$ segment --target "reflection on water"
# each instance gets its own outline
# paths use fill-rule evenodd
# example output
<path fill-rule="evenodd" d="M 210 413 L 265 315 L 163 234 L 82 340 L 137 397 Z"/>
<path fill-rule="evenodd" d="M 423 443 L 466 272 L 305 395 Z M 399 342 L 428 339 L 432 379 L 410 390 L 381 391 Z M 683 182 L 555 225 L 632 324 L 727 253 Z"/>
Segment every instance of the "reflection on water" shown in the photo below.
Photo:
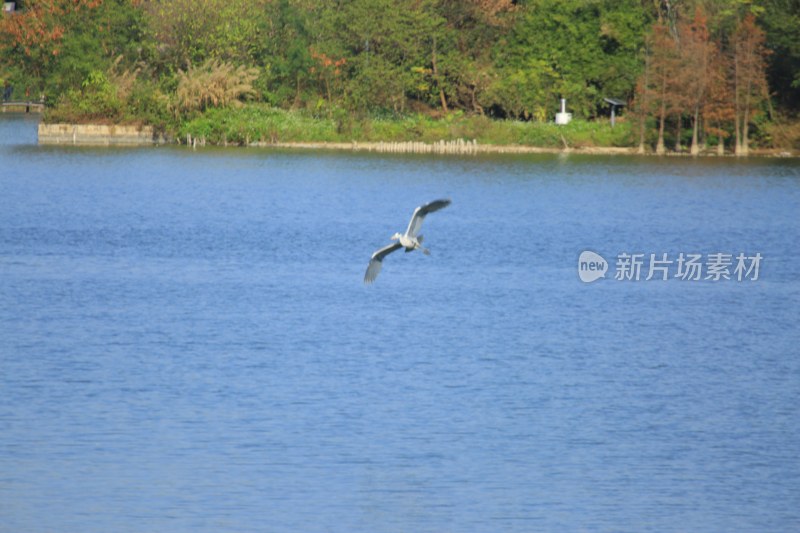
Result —
<path fill-rule="evenodd" d="M 258 150 L 104 149 L 35 146 L 35 123 L 4 117 L 0 122 L 0 454 L 0 531 L 788 531 L 800 528 L 800 374 L 797 276 L 799 165 L 795 160 L 526 156 L 465 158 Z M 611 258 L 620 252 L 760 252 L 765 258 L 758 282 L 579 282 L 576 267 L 578 255 L 588 248 Z M 393 254 L 373 287 L 361 283 L 370 253 L 406 224 L 412 207 L 437 197 L 452 197 L 453 205 L 427 219 L 423 231 L 433 254 Z"/>

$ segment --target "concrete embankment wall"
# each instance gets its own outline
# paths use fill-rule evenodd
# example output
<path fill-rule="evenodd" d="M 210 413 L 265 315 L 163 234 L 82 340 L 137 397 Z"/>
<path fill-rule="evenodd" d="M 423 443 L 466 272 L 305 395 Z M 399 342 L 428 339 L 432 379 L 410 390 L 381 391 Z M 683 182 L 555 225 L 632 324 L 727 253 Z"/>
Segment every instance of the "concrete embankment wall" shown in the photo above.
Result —
<path fill-rule="evenodd" d="M 36 102 L 4 102 L 0 107 L 4 113 L 41 113 L 44 109 L 44 105 Z"/>
<path fill-rule="evenodd" d="M 86 145 L 143 145 L 162 144 L 167 141 L 149 126 L 92 125 L 86 124 L 81 125 L 67 124 L 38 124 L 38 138 L 39 144 L 63 144 Z"/>

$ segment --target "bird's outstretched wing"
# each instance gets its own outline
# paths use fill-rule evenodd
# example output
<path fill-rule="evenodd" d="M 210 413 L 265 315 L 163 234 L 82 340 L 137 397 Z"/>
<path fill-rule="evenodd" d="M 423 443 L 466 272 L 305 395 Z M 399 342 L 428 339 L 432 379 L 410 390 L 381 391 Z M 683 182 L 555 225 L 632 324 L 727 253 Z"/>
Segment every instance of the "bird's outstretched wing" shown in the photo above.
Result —
<path fill-rule="evenodd" d="M 384 257 L 402 247 L 402 246 L 399 242 L 395 242 L 376 251 L 372 256 L 366 271 L 364 278 L 364 283 L 370 284 L 370 283 L 374 282 L 381 270 Z"/>
<path fill-rule="evenodd" d="M 426 215 L 450 205 L 451 201 L 450 199 L 439 199 L 423 205 L 416 208 L 409 223 L 409 225 L 406 231 L 406 235 L 412 237 L 416 237 L 421 229 L 422 223 Z"/>

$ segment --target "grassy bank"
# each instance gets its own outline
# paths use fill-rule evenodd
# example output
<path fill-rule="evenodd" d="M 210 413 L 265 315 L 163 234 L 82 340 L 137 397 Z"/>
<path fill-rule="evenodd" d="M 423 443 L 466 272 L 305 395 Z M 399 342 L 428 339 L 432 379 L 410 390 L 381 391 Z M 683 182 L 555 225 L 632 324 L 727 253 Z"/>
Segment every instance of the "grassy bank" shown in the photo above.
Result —
<path fill-rule="evenodd" d="M 249 103 L 244 105 L 212 108 L 179 117 L 165 109 L 158 113 L 137 118 L 99 119 L 95 116 L 76 113 L 71 107 L 62 105 L 46 110 L 43 123 L 138 126 L 151 125 L 159 137 L 185 143 L 190 140 L 212 145 L 302 145 L 309 147 L 359 144 L 358 149 L 407 152 L 440 151 L 429 146 L 442 142 L 453 143 L 476 141 L 480 151 L 560 151 L 566 148 L 591 153 L 634 153 L 639 142 L 636 127 L 624 117 L 612 128 L 607 117 L 591 121 L 576 119 L 563 127 L 547 122 L 490 119 L 484 116 L 456 112 L 437 118 L 424 114 L 357 117 L 346 112 L 316 113 L 306 110 L 287 110 L 262 103 Z M 800 122 L 774 121 L 764 128 L 751 144 L 751 155 L 793 155 L 800 146 Z M 670 151 L 670 155 L 687 154 L 692 131 L 685 127 L 681 133 L 683 149 L 679 152 Z M 717 139 L 709 136 L 701 154 L 716 155 Z M 647 149 L 652 152 L 655 141 L 655 124 L 648 124 Z M 416 145 L 421 143 L 429 147 L 406 146 L 371 146 L 379 143 Z M 668 146 L 676 145 L 674 137 L 667 136 Z M 732 153 L 732 146 L 726 146 L 726 154 Z"/>
<path fill-rule="evenodd" d="M 348 116 L 316 117 L 302 112 L 288 111 L 258 104 L 251 104 L 240 108 L 212 109 L 193 119 L 186 121 L 178 127 L 177 136 L 183 142 L 189 136 L 215 144 L 285 143 L 410 142 L 434 143 L 443 140 L 475 140 L 482 145 L 517 145 L 550 148 L 563 148 L 565 142 L 570 148 L 593 147 L 624 147 L 633 145 L 633 136 L 629 124 L 621 122 L 613 129 L 607 121 L 590 122 L 577 120 L 565 126 L 544 123 L 494 120 L 485 117 L 454 113 L 438 120 L 424 115 L 412 115 L 403 117 L 354 119 Z"/>

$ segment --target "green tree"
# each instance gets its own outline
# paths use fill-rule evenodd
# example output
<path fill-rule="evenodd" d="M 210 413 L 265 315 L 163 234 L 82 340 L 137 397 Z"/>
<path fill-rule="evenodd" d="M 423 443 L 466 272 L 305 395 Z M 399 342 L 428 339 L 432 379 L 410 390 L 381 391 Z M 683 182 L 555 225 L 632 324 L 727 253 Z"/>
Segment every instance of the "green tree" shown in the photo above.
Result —
<path fill-rule="evenodd" d="M 266 9 L 266 16 L 262 18 L 261 45 L 261 62 L 264 66 L 268 75 L 265 88 L 267 99 L 274 104 L 283 104 L 289 101 L 294 108 L 301 104 L 303 92 L 312 79 L 311 72 L 313 61 L 311 56 L 312 36 L 312 23 L 319 15 L 320 8 L 306 5 L 296 0 L 279 0 L 268 5 Z"/>
<path fill-rule="evenodd" d="M 444 110 L 445 97 L 454 105 L 483 115 L 488 90 L 496 73 L 492 53 L 494 44 L 509 31 L 513 24 L 517 8 L 512 0 L 439 0 L 434 7 L 442 23 L 436 27 L 436 40 L 433 44 L 435 63 L 431 65 L 440 92 L 439 99 Z"/>
<path fill-rule="evenodd" d="M 13 74 L 12 81 L 23 82 L 31 95 L 43 93 L 51 103 L 69 89 L 78 89 L 91 72 L 105 71 L 120 54 L 133 54 L 141 40 L 142 20 L 132 3 L 122 0 L 41 0 L 27 2 L 24 9 L 12 15 L 0 15 L 0 59 Z"/>
<path fill-rule="evenodd" d="M 267 0 L 147 0 L 142 3 L 142 8 L 146 14 L 149 32 L 156 45 L 161 68 L 167 70 L 184 69 L 212 58 L 239 63 L 252 63 L 259 50 L 261 23 Z"/>
<path fill-rule="evenodd" d="M 700 151 L 698 134 L 700 129 L 701 112 L 704 108 L 709 92 L 712 72 L 711 67 L 713 58 L 716 53 L 716 46 L 710 39 L 706 16 L 702 8 L 698 7 L 691 22 L 682 21 L 679 26 L 679 35 L 682 64 L 682 72 L 678 79 L 683 88 L 677 92 L 685 95 L 685 101 L 687 109 L 691 116 L 692 128 L 692 140 L 690 150 L 691 155 L 697 155 Z"/>
<path fill-rule="evenodd" d="M 800 29 L 800 0 L 763 0 L 764 10 L 759 19 L 766 33 L 766 47 L 774 52 L 768 58 L 768 75 L 771 89 L 774 93 L 777 101 L 781 106 L 793 113 L 800 113 Z"/>
<path fill-rule="evenodd" d="M 640 3 L 630 0 L 619 2 L 608 0 L 585 1 L 581 0 L 533 0 L 521 13 L 508 38 L 501 40 L 497 48 L 496 61 L 499 71 L 493 93 L 501 97 L 512 93 L 516 83 L 523 105 L 523 116 L 536 115 L 539 109 L 555 110 L 560 97 L 566 98 L 572 111 L 578 116 L 587 117 L 595 116 L 605 96 L 628 98 L 632 96 L 641 67 L 638 56 L 644 42 L 644 29 L 649 17 Z M 514 113 L 506 101 L 498 100 L 497 105 Z"/>
<path fill-rule="evenodd" d="M 406 110 L 408 96 L 415 96 L 429 102 L 443 89 L 444 78 L 433 67 L 436 55 L 441 56 L 442 39 L 437 39 L 437 33 L 442 26 L 442 21 L 432 10 L 432 2 L 411 0 L 354 0 L 343 6 L 328 9 L 329 31 L 328 39 L 320 45 L 320 49 L 332 56 L 346 58 L 350 82 L 346 89 L 351 108 L 371 107 L 401 113 Z"/>
<path fill-rule="evenodd" d="M 765 33 L 756 23 L 754 15 L 748 14 L 740 23 L 732 37 L 733 69 L 735 114 L 735 123 L 736 155 L 749 155 L 749 135 L 751 120 L 758 111 L 759 104 L 767 99 L 766 62 Z"/>

